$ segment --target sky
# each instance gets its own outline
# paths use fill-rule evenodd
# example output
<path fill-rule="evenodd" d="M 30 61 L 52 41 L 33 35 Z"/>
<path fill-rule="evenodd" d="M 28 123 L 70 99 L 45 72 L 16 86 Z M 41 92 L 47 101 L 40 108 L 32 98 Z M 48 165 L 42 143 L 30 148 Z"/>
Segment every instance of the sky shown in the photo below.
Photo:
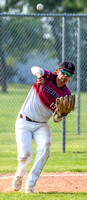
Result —
<path fill-rule="evenodd" d="M 3 6 L 4 5 L 6 0 L 0 0 L 0 6 Z"/>

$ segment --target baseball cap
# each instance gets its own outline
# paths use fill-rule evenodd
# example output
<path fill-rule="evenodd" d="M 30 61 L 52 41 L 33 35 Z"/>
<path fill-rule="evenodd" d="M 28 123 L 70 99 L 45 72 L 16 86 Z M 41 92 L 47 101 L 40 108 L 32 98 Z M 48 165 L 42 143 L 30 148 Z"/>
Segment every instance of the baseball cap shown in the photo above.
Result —
<path fill-rule="evenodd" d="M 74 74 L 75 67 L 74 64 L 69 61 L 65 61 L 61 63 L 60 62 L 59 68 L 62 69 L 63 69 L 73 74 Z"/>

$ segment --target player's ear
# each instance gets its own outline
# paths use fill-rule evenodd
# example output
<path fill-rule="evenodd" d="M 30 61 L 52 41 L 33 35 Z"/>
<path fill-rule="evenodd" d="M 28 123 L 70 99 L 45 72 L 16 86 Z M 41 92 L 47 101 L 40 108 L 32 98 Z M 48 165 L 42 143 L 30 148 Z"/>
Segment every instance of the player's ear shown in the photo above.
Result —
<path fill-rule="evenodd" d="M 57 71 L 57 74 L 59 74 L 60 70 L 59 68 Z"/>
<path fill-rule="evenodd" d="M 56 75 L 58 74 L 60 70 L 58 69 L 57 68 L 54 72 L 55 76 Z"/>

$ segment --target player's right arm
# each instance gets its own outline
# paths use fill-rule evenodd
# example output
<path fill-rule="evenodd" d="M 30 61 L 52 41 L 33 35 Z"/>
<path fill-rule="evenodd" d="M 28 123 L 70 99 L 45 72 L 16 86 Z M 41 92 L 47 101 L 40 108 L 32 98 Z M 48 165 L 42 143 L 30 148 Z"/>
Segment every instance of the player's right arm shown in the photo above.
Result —
<path fill-rule="evenodd" d="M 31 68 L 32 75 L 33 73 L 37 78 L 37 84 L 40 85 L 44 83 L 44 77 L 43 77 L 45 73 L 45 72 L 42 68 L 35 66 Z"/>
<path fill-rule="evenodd" d="M 45 73 L 43 69 L 39 67 L 35 66 L 31 68 L 32 75 L 33 73 L 36 77 L 37 75 L 37 78 L 39 78 L 43 76 L 44 76 Z"/>
<path fill-rule="evenodd" d="M 39 67 L 35 66 L 31 68 L 31 72 L 37 77 L 37 84 L 40 85 L 44 83 L 44 77 L 43 77 L 45 73 L 43 69 Z"/>
<path fill-rule="evenodd" d="M 44 83 L 46 81 L 50 79 L 51 81 L 53 78 L 53 73 L 47 70 L 45 70 L 39 67 L 35 66 L 31 68 L 31 72 L 37 77 L 37 84 L 40 85 Z"/>

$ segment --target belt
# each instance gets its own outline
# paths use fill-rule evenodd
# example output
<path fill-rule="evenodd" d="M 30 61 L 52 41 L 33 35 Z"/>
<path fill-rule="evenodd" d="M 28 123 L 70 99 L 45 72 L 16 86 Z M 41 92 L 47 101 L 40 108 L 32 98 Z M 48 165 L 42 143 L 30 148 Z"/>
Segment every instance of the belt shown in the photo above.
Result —
<path fill-rule="evenodd" d="M 23 119 L 24 118 L 28 121 L 39 123 L 40 122 L 32 120 L 27 116 L 24 117 L 23 114 L 20 114 L 19 117 Z"/>

